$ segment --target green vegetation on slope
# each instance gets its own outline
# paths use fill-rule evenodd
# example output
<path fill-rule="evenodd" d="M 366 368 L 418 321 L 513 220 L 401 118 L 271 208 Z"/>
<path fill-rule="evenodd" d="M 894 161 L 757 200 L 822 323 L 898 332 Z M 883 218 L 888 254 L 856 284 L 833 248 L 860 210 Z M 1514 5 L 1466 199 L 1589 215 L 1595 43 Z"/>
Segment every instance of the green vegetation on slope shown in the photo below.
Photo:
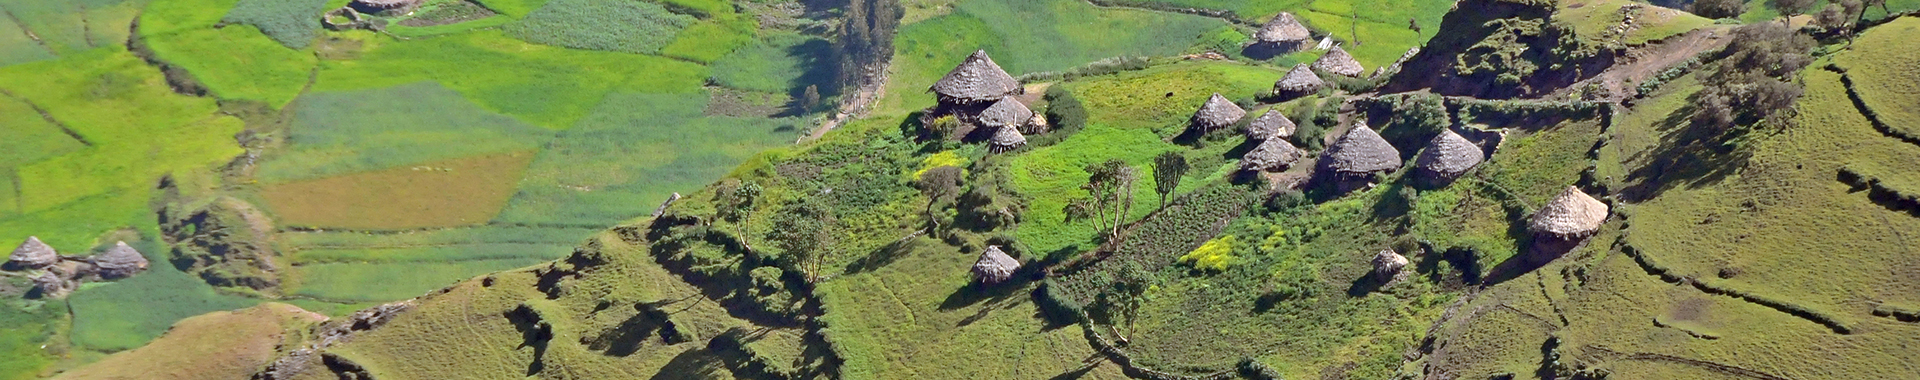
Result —
<path fill-rule="evenodd" d="M 144 9 L 140 17 L 136 47 L 143 46 L 158 59 L 186 70 L 208 92 L 220 98 L 259 100 L 278 108 L 292 100 L 308 82 L 316 60 L 310 52 L 289 49 L 282 44 L 286 41 L 311 41 L 311 37 L 301 40 L 279 37 L 285 41 L 277 42 L 261 31 L 277 32 L 281 29 L 237 27 L 216 28 L 222 18 L 206 9 L 227 9 L 235 6 L 237 0 L 191 0 L 187 1 L 159 1 Z M 249 10 L 235 9 L 252 22 L 266 23 L 266 15 L 255 18 Z M 282 3 L 261 1 L 259 7 L 271 7 Z M 288 12 L 276 9 L 257 11 L 265 13 Z M 284 22 L 289 15 L 272 18 Z"/>
<path fill-rule="evenodd" d="M 274 0 L 239 0 L 221 21 L 225 23 L 250 25 L 256 27 L 267 36 L 291 49 L 302 49 L 309 45 L 319 34 L 321 26 L 319 16 L 328 0 L 304 0 L 296 1 Z"/>
<path fill-rule="evenodd" d="M 405 167 L 435 161 L 538 149 L 552 136 L 552 132 L 528 125 L 514 118 L 488 112 L 435 82 L 420 82 L 401 86 L 370 90 L 315 92 L 304 96 L 295 104 L 289 139 L 294 142 L 291 147 L 263 157 L 256 176 L 262 182 L 273 184 Z"/>
<path fill-rule="evenodd" d="M 1920 61 L 1912 58 L 1913 53 L 1920 50 L 1920 38 L 1913 37 L 1920 34 L 1920 18 L 1906 17 L 1871 29 L 1859 37 L 1853 50 L 1837 57 L 1834 61 L 1846 69 L 1848 77 L 1852 79 L 1854 90 L 1859 92 L 1860 98 L 1879 120 L 1889 128 L 1912 139 L 1920 139 L 1920 106 L 1920 89 L 1912 84 L 1920 81 Z"/>
<path fill-rule="evenodd" d="M 553 0 L 527 15 L 524 19 L 505 28 L 507 33 L 529 42 L 583 49 L 625 52 L 643 54 L 655 54 L 672 41 L 676 33 L 694 23 L 694 17 L 672 13 L 656 3 L 622 0 Z"/>

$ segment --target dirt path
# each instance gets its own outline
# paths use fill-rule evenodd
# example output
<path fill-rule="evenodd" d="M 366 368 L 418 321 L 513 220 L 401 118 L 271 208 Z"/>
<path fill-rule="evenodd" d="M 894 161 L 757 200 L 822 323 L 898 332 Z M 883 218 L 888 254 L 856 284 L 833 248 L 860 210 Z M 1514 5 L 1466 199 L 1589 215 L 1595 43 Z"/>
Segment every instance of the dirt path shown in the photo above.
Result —
<path fill-rule="evenodd" d="M 1639 84 L 1667 69 L 1697 56 L 1701 53 L 1721 48 L 1731 40 L 1726 35 L 1727 27 L 1716 27 L 1696 30 L 1669 39 L 1663 42 L 1629 50 L 1621 59 L 1622 63 L 1618 63 L 1589 81 L 1597 81 L 1605 87 L 1610 95 L 1607 101 L 1618 102 L 1630 97 L 1636 92 Z M 1570 89 L 1583 87 L 1576 85 L 1567 87 Z"/>

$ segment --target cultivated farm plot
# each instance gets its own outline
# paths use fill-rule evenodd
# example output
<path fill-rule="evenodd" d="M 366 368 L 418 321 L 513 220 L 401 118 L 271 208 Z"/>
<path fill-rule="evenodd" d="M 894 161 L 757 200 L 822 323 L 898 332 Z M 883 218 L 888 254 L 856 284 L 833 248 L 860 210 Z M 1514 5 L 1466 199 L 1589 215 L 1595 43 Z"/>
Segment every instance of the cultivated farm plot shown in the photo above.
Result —
<path fill-rule="evenodd" d="M 281 234 L 292 267 L 291 278 L 283 287 L 286 293 L 337 303 L 382 302 L 416 296 L 480 274 L 522 267 L 563 257 L 584 237 L 595 233 L 594 229 L 480 226 L 476 227 L 418 230 L 402 232 L 372 232 L 328 231 L 289 232 Z"/>
<path fill-rule="evenodd" d="M 431 162 L 532 151 L 538 149 L 552 136 L 552 132 L 480 108 L 454 92 L 432 82 L 421 82 L 395 87 L 359 91 L 317 92 L 306 95 L 295 106 L 289 148 L 261 159 L 256 176 L 264 183 L 274 184 L 385 170 L 402 169 Z M 504 165 L 489 169 L 520 170 Z"/>
<path fill-rule="evenodd" d="M 521 175 L 534 156 L 532 150 L 424 163 L 413 166 L 271 185 L 262 189 L 260 194 L 282 225 L 322 228 L 373 229 L 404 229 L 481 224 L 491 220 L 505 204 L 519 182 Z"/>
<path fill-rule="evenodd" d="M 248 99 L 266 102 L 275 107 L 283 106 L 299 94 L 307 83 L 317 60 L 311 52 L 286 48 L 297 42 L 302 47 L 313 38 L 282 37 L 286 41 L 277 42 L 262 30 L 284 33 L 275 29 L 248 27 L 213 27 L 223 20 L 221 15 L 205 11 L 209 9 L 228 9 L 235 6 L 237 0 L 156 1 L 140 14 L 139 40 L 154 53 L 156 57 L 186 70 L 213 95 L 230 99 Z M 263 2 L 249 1 L 250 6 L 271 7 Z M 281 20 L 289 16 L 275 16 L 274 20 Z M 243 11 L 242 17 L 254 17 Z M 268 13 L 292 11 L 276 10 Z"/>

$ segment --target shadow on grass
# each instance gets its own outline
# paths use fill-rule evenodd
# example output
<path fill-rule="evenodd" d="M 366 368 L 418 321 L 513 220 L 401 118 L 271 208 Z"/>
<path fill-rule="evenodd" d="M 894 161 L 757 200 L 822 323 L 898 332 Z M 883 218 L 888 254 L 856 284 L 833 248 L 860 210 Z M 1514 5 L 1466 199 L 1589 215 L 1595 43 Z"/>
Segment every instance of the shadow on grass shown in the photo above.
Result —
<path fill-rule="evenodd" d="M 843 276 L 848 276 L 878 269 L 907 256 L 927 244 L 925 240 L 920 238 L 912 238 L 891 243 L 873 251 L 866 256 L 848 264 L 845 268 Z"/>
<path fill-rule="evenodd" d="M 1675 187 L 1697 188 L 1717 183 L 1744 166 L 1751 155 L 1750 150 L 1738 149 L 1724 143 L 1736 137 L 1734 133 L 1720 131 L 1710 126 L 1695 124 L 1691 119 L 1699 94 L 1688 97 L 1689 105 L 1675 111 L 1656 123 L 1656 131 L 1661 134 L 1657 148 L 1628 157 L 1625 162 L 1646 162 L 1643 166 L 1633 169 L 1623 180 L 1628 186 L 1619 193 L 1622 199 L 1629 202 L 1647 201 Z"/>
<path fill-rule="evenodd" d="M 1550 237 L 1538 237 L 1532 239 L 1525 250 L 1497 265 L 1489 271 L 1485 282 L 1487 286 L 1496 285 L 1517 278 L 1538 269 L 1578 247 L 1585 239 L 1566 240 Z"/>

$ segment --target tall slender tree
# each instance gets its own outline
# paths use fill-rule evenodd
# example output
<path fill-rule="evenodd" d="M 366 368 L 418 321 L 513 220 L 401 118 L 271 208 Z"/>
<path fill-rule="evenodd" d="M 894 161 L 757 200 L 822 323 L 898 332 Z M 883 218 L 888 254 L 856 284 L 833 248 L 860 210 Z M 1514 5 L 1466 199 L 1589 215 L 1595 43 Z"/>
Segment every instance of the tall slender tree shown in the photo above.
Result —
<path fill-rule="evenodd" d="M 1088 182 L 1081 188 L 1088 192 L 1089 197 L 1070 201 L 1065 210 L 1069 219 L 1091 219 L 1108 239 L 1116 238 L 1121 224 L 1131 208 L 1133 183 L 1137 176 L 1134 169 L 1123 161 L 1115 159 L 1098 164 L 1091 164 L 1084 168 L 1090 174 Z"/>
<path fill-rule="evenodd" d="M 1175 151 L 1169 151 L 1156 156 L 1154 160 L 1154 178 L 1156 186 L 1155 190 L 1159 194 L 1161 208 L 1165 207 L 1170 194 L 1177 189 L 1183 177 L 1190 168 L 1185 156 Z"/>

